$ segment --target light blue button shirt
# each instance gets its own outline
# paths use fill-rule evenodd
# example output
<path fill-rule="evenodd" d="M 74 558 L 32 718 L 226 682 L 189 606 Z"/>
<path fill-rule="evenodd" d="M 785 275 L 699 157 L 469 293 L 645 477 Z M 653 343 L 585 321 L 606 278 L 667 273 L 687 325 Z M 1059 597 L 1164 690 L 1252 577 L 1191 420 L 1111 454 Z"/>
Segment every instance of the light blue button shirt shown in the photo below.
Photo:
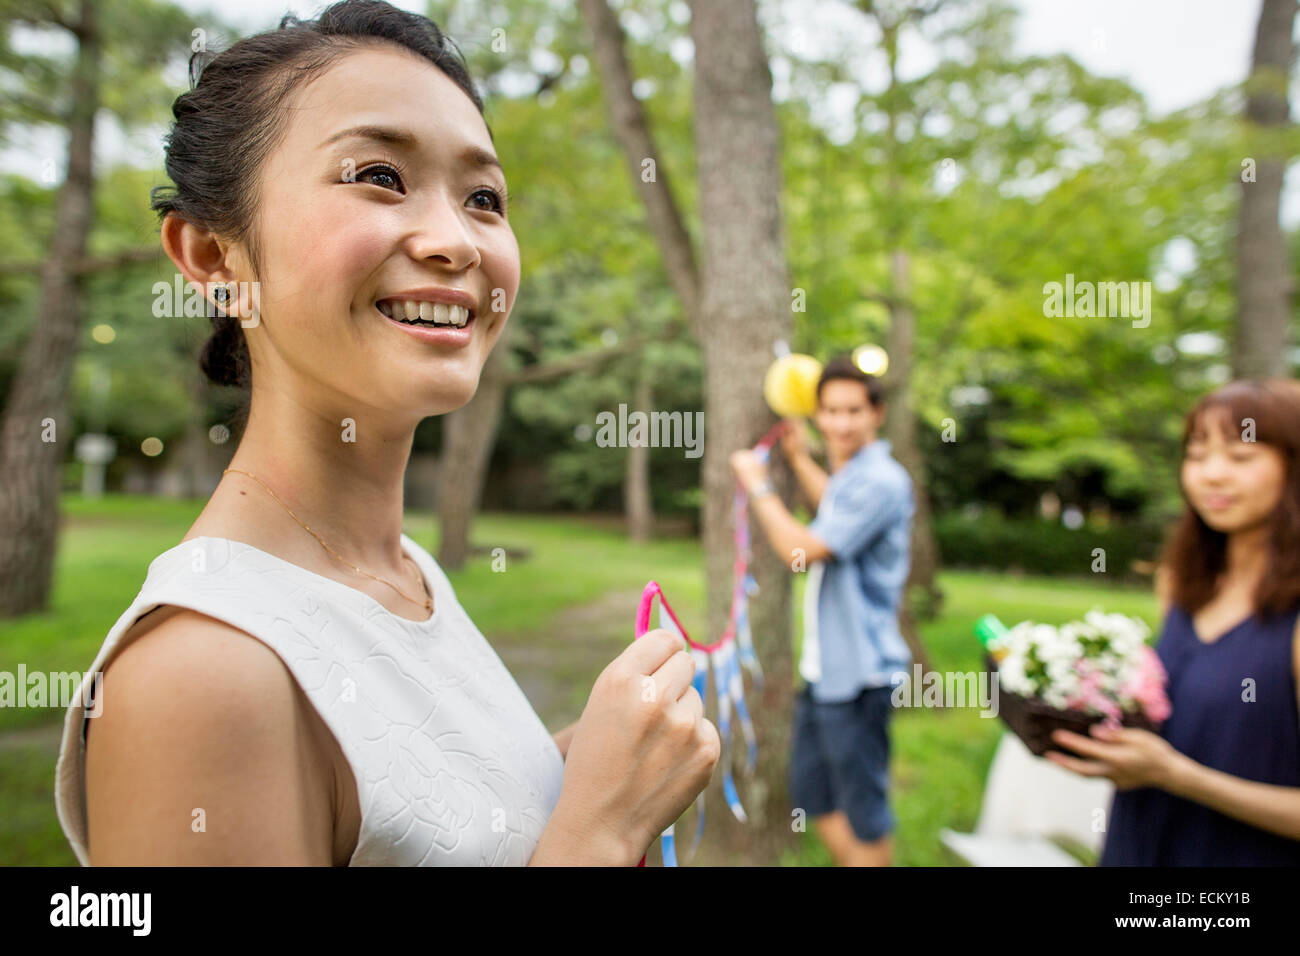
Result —
<path fill-rule="evenodd" d="M 913 658 L 898 627 L 898 610 L 910 568 L 911 521 L 914 511 L 913 487 L 909 474 L 890 453 L 890 442 L 880 438 L 865 446 L 830 477 L 809 530 L 827 544 L 832 556 L 825 561 L 816 604 L 817 680 L 808 684 L 813 698 L 821 702 L 851 701 L 863 688 L 890 686 L 899 672 L 906 674 Z"/>

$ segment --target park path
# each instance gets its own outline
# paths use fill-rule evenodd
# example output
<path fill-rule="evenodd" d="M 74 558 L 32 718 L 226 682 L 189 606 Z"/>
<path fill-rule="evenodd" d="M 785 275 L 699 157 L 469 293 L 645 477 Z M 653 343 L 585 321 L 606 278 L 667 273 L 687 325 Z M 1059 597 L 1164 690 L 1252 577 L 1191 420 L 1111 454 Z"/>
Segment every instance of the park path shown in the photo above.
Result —
<path fill-rule="evenodd" d="M 0 752 L 17 749 L 34 748 L 47 750 L 53 756 L 57 756 L 63 728 L 62 711 L 60 711 L 60 719 L 55 722 L 0 733 Z"/>
<path fill-rule="evenodd" d="M 580 717 L 597 675 L 632 641 L 632 615 L 642 592 L 613 590 L 591 602 L 566 609 L 545 628 L 517 634 L 488 635 L 488 639 L 548 729 L 553 733 Z"/>

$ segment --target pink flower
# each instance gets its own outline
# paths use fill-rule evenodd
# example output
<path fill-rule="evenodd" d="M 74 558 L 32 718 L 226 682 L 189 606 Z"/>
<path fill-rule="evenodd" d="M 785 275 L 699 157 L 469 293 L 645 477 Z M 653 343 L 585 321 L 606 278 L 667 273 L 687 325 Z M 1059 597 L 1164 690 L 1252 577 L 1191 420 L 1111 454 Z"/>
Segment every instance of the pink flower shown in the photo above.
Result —
<path fill-rule="evenodd" d="M 1109 719 L 1118 720 L 1121 712 L 1117 704 L 1101 687 L 1103 675 L 1088 659 L 1081 659 L 1075 663 L 1075 669 L 1080 678 L 1077 692 L 1067 700 L 1067 708 L 1102 714 Z"/>
<path fill-rule="evenodd" d="M 1144 645 L 1139 652 L 1138 659 L 1130 674 L 1129 680 L 1122 690 L 1123 694 L 1137 700 L 1147 718 L 1157 723 L 1162 722 L 1168 718 L 1172 709 L 1165 690 L 1167 674 L 1157 654 L 1149 645 Z"/>

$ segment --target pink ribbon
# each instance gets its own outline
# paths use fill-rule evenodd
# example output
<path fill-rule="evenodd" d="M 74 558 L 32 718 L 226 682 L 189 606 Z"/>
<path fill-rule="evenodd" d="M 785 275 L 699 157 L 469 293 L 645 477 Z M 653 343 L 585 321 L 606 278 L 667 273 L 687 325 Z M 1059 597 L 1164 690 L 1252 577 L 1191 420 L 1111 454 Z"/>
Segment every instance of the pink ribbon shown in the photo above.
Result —
<path fill-rule="evenodd" d="M 713 644 L 701 644 L 692 640 L 665 597 L 659 584 L 652 580 L 644 588 L 637 611 L 634 632 L 634 640 L 643 636 L 650 628 L 650 618 L 655 596 L 659 599 L 661 607 L 669 616 L 689 646 L 709 655 L 719 650 L 736 637 L 738 624 L 745 597 L 745 583 L 748 577 L 749 547 L 749 535 L 747 506 L 748 496 L 744 489 L 738 486 L 735 497 L 735 559 L 733 570 L 735 584 L 728 623 L 721 637 Z M 783 420 L 769 429 L 752 449 L 765 459 L 771 448 L 786 428 L 786 424 Z M 636 866 L 644 868 L 646 858 L 644 854 Z M 754 674 L 761 679 L 761 671 Z"/>

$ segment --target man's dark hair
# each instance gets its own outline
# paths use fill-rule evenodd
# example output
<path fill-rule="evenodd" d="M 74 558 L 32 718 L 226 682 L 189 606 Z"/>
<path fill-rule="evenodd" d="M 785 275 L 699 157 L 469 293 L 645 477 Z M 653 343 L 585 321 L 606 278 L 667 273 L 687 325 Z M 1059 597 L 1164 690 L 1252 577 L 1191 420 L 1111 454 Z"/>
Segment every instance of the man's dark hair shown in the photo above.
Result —
<path fill-rule="evenodd" d="M 839 356 L 831 360 L 825 365 L 817 386 L 817 399 L 820 406 L 823 389 L 827 382 L 838 380 L 846 380 L 860 383 L 865 387 L 871 407 L 879 408 L 884 401 L 884 388 L 879 378 L 863 372 L 849 356 Z"/>

